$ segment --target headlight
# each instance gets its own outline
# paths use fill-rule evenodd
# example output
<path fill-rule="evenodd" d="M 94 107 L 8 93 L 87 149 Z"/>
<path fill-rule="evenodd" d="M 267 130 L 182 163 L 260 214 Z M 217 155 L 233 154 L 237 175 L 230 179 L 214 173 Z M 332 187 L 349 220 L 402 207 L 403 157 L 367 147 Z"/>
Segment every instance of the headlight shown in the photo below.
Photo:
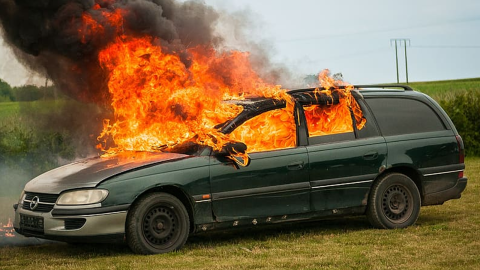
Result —
<path fill-rule="evenodd" d="M 83 205 L 99 203 L 105 199 L 108 195 L 108 191 L 100 189 L 92 189 L 88 190 L 82 190 L 72 191 L 61 194 L 57 201 L 57 205 Z"/>
<path fill-rule="evenodd" d="M 18 203 L 20 206 L 23 202 L 25 194 L 25 192 L 23 189 L 20 195 L 20 197 Z"/>

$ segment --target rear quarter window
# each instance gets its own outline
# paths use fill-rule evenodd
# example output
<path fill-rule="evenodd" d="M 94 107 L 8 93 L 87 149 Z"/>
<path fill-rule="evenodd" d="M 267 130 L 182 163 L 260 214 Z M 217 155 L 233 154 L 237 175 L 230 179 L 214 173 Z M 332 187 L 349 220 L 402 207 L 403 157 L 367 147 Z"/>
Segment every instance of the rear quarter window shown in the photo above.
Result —
<path fill-rule="evenodd" d="M 427 104 L 418 100 L 406 98 L 369 98 L 365 100 L 372 110 L 380 128 L 384 136 L 429 132 L 446 130 L 446 128 L 442 121 L 434 110 Z"/>

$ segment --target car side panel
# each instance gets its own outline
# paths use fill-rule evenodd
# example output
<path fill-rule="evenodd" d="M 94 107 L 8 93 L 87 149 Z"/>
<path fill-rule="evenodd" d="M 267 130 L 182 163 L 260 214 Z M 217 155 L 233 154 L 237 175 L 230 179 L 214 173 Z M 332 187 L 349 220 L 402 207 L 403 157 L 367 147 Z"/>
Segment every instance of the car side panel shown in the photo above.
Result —
<path fill-rule="evenodd" d="M 312 208 L 316 211 L 331 209 L 336 209 L 366 205 L 370 188 L 374 180 L 379 173 L 381 167 L 386 164 L 387 149 L 383 137 L 372 137 L 374 138 L 362 139 L 345 142 L 307 146 L 310 162 L 310 174 L 312 189 Z"/>
<path fill-rule="evenodd" d="M 412 91 L 381 93 L 372 93 L 365 95 L 365 99 L 374 113 L 388 146 L 388 164 L 387 169 L 410 168 L 416 171 L 419 176 L 421 191 L 426 204 L 440 203 L 446 200 L 459 197 L 465 185 L 458 182 L 464 180 L 461 173 L 465 166 L 460 160 L 460 150 L 456 136 L 458 134 L 453 124 L 447 115 L 435 101 L 424 94 Z M 438 194 L 444 191 L 450 191 L 444 196 Z M 401 113 L 401 117 L 395 117 Z M 436 199 L 431 199 L 432 195 Z"/>
<path fill-rule="evenodd" d="M 458 145 L 452 130 L 447 130 L 443 131 L 384 137 L 386 138 L 389 154 L 388 164 L 388 168 L 406 166 L 416 168 L 421 175 L 423 188 L 425 194 L 433 193 L 448 189 L 456 185 L 458 178 L 458 172 L 464 168 L 464 164 L 460 164 L 458 159 L 459 153 Z"/>
<path fill-rule="evenodd" d="M 149 190 L 163 186 L 173 186 L 182 190 L 189 199 L 193 208 L 195 224 L 213 222 L 211 207 L 211 203 L 207 200 L 200 200 L 196 201 L 193 197 L 200 197 L 210 194 L 209 171 L 209 156 L 194 157 L 170 163 L 166 163 L 136 171 L 134 171 L 120 175 L 101 183 L 98 187 L 108 189 L 110 193 L 104 202 L 101 203 L 103 207 L 126 204 L 131 204 L 140 196 Z"/>
<path fill-rule="evenodd" d="M 310 187 L 308 173 L 308 158 L 305 147 L 255 153 L 250 153 L 251 161 L 249 167 L 234 167 L 231 161 L 219 159 L 215 157 L 211 157 L 211 186 L 213 210 L 217 221 L 226 221 L 258 217 L 304 213 L 310 211 Z"/>

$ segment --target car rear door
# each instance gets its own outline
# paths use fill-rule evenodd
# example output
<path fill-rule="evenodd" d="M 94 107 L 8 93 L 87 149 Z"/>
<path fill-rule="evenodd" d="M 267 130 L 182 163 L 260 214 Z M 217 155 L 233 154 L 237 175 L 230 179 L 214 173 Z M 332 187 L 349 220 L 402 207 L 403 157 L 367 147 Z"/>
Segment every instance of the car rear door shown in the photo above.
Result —
<path fill-rule="evenodd" d="M 344 208 L 366 206 L 371 185 L 386 163 L 387 149 L 384 138 L 380 136 L 375 122 L 361 98 L 359 98 L 358 103 L 366 120 L 365 125 L 360 129 L 354 128 L 352 118 L 343 123 L 351 123 L 351 131 L 338 132 L 339 128 L 332 134 L 313 135 L 310 129 L 307 148 L 310 164 L 310 177 L 312 189 L 311 197 L 313 211 L 331 210 L 337 210 Z M 306 110 L 307 122 L 312 121 Z M 332 117 L 330 125 L 336 125 L 335 121 Z"/>
<path fill-rule="evenodd" d="M 247 132 L 239 130 L 232 132 L 233 136 L 245 133 L 252 138 L 242 137 L 242 141 L 255 140 L 259 142 L 271 143 L 275 144 L 265 150 L 256 151 L 256 142 L 246 143 L 252 149 L 249 153 L 252 163 L 247 167 L 237 166 L 230 160 L 216 156 L 211 156 L 211 177 L 210 181 L 211 187 L 213 212 L 217 221 L 225 221 L 280 216 L 310 211 L 310 187 L 308 171 L 308 159 L 306 147 L 296 145 L 296 129 L 292 114 L 288 119 L 293 122 L 293 133 L 286 136 L 294 136 L 287 139 L 291 143 L 283 144 L 277 144 L 277 140 L 281 140 L 283 135 L 277 136 L 273 134 L 289 134 L 281 130 L 269 129 L 264 122 L 273 117 L 268 117 L 261 119 L 255 117 L 243 124 L 247 126 L 254 121 L 256 130 Z M 262 131 L 258 128 L 263 125 Z"/>

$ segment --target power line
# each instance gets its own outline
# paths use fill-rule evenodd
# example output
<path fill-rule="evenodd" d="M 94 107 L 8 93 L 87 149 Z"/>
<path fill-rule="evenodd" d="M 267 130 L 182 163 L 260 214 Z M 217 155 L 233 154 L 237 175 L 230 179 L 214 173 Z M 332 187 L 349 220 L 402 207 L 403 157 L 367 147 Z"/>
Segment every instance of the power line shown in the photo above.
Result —
<path fill-rule="evenodd" d="M 414 46 L 410 46 L 413 48 L 425 48 L 450 49 L 454 49 L 459 48 L 466 49 L 470 48 L 472 49 L 476 49 L 480 48 L 480 46 L 472 45 L 418 45 Z"/>
<path fill-rule="evenodd" d="M 374 54 L 381 53 L 385 51 L 387 51 L 388 48 L 381 47 L 371 50 L 367 50 L 354 52 L 346 54 L 337 55 L 325 58 L 317 59 L 310 61 L 313 62 L 319 62 L 326 61 L 335 60 L 353 57 L 357 57 Z"/>
<path fill-rule="evenodd" d="M 313 36 L 303 37 L 288 39 L 282 39 L 276 41 L 282 43 L 285 42 L 293 42 L 310 41 L 314 40 L 334 38 L 343 37 L 347 37 L 356 35 L 371 34 L 388 32 L 404 30 L 433 27 L 438 26 L 471 22 L 479 21 L 480 18 L 473 18 L 471 19 L 466 19 L 454 21 L 447 22 L 433 23 L 420 25 L 416 25 L 404 27 L 393 28 L 387 29 L 369 30 L 343 34 L 336 34 L 321 36 Z"/>

